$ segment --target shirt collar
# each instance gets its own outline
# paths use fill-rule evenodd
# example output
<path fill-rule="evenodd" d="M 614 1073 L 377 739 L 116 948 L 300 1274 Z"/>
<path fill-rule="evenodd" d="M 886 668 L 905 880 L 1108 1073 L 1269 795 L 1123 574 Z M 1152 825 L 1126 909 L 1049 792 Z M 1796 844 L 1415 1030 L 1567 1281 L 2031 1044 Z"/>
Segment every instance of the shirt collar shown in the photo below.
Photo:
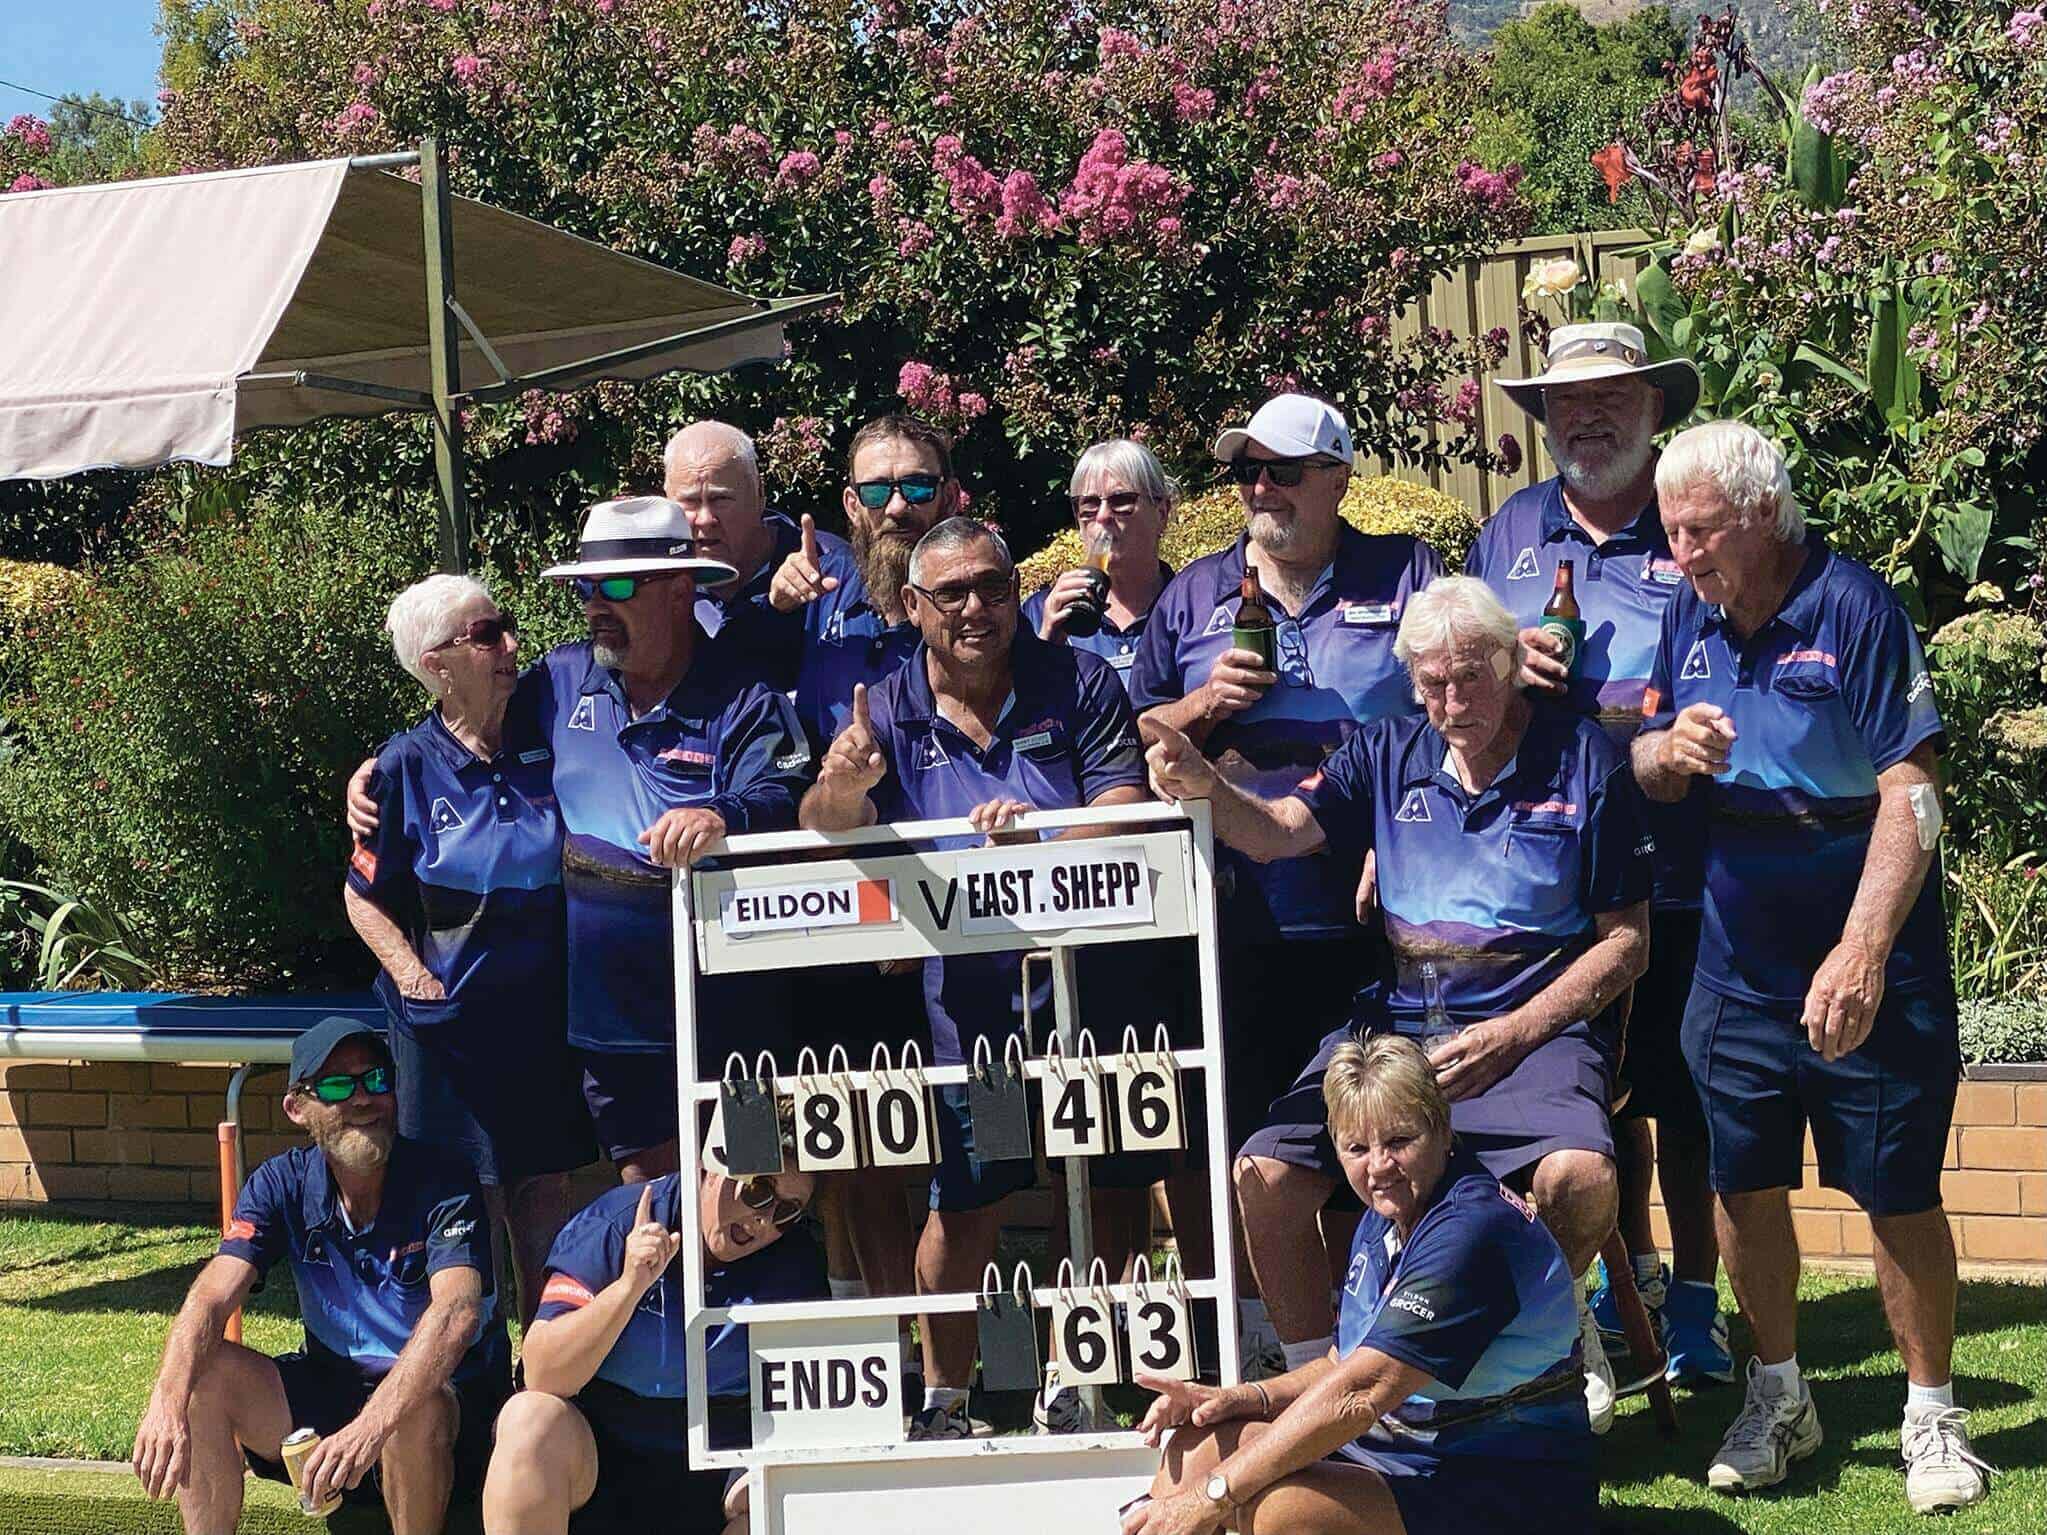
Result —
<path fill-rule="evenodd" d="M 1016 712 L 1020 696 L 1036 683 L 1041 662 L 1050 647 L 1030 632 L 1028 626 L 1019 621 L 1010 657 L 1010 691 L 991 731 L 991 741 L 1000 737 L 1002 725 Z M 929 725 L 936 721 L 938 713 L 928 674 L 928 645 L 921 640 L 903 664 L 903 691 L 896 718 L 905 723 L 918 722 Z"/>
<path fill-rule="evenodd" d="M 1337 546 L 1330 562 L 1318 576 L 1302 608 L 1302 617 L 1325 595 L 1340 576 L 1347 582 L 1363 554 L 1367 552 L 1367 536 L 1346 522 L 1339 520 Z M 1214 603 L 1217 607 L 1237 593 L 1247 569 L 1248 530 L 1225 551 L 1216 565 Z M 1275 620 L 1286 617 L 1283 607 L 1275 602 Z"/>
<path fill-rule="evenodd" d="M 325 1152 L 314 1146 L 307 1158 L 302 1200 L 305 1226 L 308 1232 L 332 1227 L 346 1234 L 348 1228 L 340 1210 L 339 1195 L 331 1175 Z M 373 1229 L 393 1207 L 393 1201 L 407 1156 L 406 1137 L 395 1136 L 385 1170 L 384 1190 L 377 1214 L 364 1230 Z"/>
<path fill-rule="evenodd" d="M 704 670 L 699 664 L 713 640 L 699 624 L 690 667 L 668 696 L 654 709 L 635 718 L 617 672 L 597 663 L 588 641 L 584 642 L 589 661 L 580 689 L 581 694 L 606 694 L 613 698 L 626 716 L 628 724 L 637 724 L 667 714 L 686 714 L 690 712 L 686 706 L 703 684 Z"/>
<path fill-rule="evenodd" d="M 1161 583 L 1150 607 L 1134 615 L 1131 625 L 1126 629 L 1118 626 L 1105 610 L 1100 631 L 1113 637 L 1121 637 L 1134 634 L 1143 628 L 1157 607 L 1159 598 L 1163 596 L 1166 584 L 1170 582 L 1174 574 L 1173 569 L 1162 560 L 1158 563 Z"/>
<path fill-rule="evenodd" d="M 1403 790 L 1436 782 L 1454 784 L 1460 794 L 1468 793 L 1447 764 L 1447 742 L 1428 722 L 1425 714 L 1415 715 L 1415 734 L 1402 755 L 1400 785 Z M 1530 718 L 1513 753 L 1489 784 L 1469 795 L 1474 803 L 1509 786 L 1518 775 L 1521 757 L 1538 734 L 1548 729 L 1552 717 L 1576 718 L 1536 702 L 1531 707 Z"/>
<path fill-rule="evenodd" d="M 1556 476 L 1546 482 L 1539 513 L 1539 538 L 1545 544 L 1570 537 L 1592 546 L 1592 536 L 1572 516 L 1564 497 L 1561 476 Z M 1604 549 L 1609 545 L 1633 545 L 1658 551 L 1667 550 L 1667 541 L 1662 529 L 1658 504 L 1653 492 L 1648 502 L 1632 521 L 1608 536 L 1606 544 L 1594 546 Z"/>
<path fill-rule="evenodd" d="M 437 707 L 429 712 L 419 737 L 431 752 L 452 771 L 458 773 L 473 764 L 484 761 L 454 736 Z"/>

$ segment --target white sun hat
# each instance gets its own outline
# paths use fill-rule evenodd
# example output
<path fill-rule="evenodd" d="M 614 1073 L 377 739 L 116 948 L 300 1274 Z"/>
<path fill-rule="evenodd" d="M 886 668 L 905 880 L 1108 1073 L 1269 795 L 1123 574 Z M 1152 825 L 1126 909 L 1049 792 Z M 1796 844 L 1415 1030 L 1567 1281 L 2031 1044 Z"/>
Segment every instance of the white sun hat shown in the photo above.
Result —
<path fill-rule="evenodd" d="M 639 496 L 606 501 L 593 505 L 586 515 L 575 560 L 544 570 L 543 579 L 563 580 L 670 571 L 690 572 L 711 586 L 734 580 L 739 572 L 727 563 L 697 555 L 695 538 L 683 506 L 661 496 Z"/>
<path fill-rule="evenodd" d="M 1497 380 L 1509 397 L 1536 420 L 1545 420 L 1544 389 L 1620 376 L 1640 376 L 1662 392 L 1664 408 L 1658 430 L 1670 429 L 1690 416 L 1697 405 L 1701 389 L 1699 371 L 1687 357 L 1651 363 L 1642 331 L 1633 325 L 1614 322 L 1590 322 L 1557 327 L 1550 332 L 1543 373 L 1533 378 Z"/>
<path fill-rule="evenodd" d="M 1216 459 L 1227 464 L 1241 455 L 1247 442 L 1254 442 L 1273 454 L 1294 458 L 1324 455 L 1350 466 L 1354 461 L 1351 436 L 1346 420 L 1334 406 L 1322 400 L 1299 393 L 1283 393 L 1263 403 L 1245 426 L 1226 430 L 1217 439 L 1212 450 Z"/>

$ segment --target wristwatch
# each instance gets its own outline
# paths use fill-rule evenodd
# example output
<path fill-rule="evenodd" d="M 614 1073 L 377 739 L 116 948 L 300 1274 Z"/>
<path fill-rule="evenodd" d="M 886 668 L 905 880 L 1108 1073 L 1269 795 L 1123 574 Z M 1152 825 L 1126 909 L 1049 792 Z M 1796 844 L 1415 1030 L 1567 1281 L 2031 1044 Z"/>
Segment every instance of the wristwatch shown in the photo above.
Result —
<path fill-rule="evenodd" d="M 1203 1486 L 1204 1496 L 1219 1509 L 1228 1509 L 1234 1506 L 1227 1478 L 1221 1470 L 1217 1470 L 1208 1477 Z"/>

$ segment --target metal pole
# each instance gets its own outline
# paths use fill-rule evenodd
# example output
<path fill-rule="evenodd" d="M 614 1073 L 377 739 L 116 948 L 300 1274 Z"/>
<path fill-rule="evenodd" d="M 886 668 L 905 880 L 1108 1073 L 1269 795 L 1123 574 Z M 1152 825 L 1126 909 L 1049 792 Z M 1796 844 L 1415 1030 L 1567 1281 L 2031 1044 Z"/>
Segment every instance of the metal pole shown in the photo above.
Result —
<path fill-rule="evenodd" d="M 1095 1254 L 1093 1247 L 1091 1181 L 1086 1157 L 1063 1157 L 1070 1254 L 1073 1267 L 1084 1289 Z M 1079 1026 L 1075 954 L 1072 948 L 1061 945 L 1050 949 L 1055 1029 L 1068 1062 L 1079 1060 L 1076 1043 Z M 1099 1386 L 1079 1387 L 1081 1398 L 1096 1426 L 1108 1424 Z M 1122 1276 L 1111 1274 L 1110 1283 L 1116 1283 Z"/>
<path fill-rule="evenodd" d="M 453 397 L 461 391 L 459 333 L 452 316 L 455 277 L 452 202 L 448 186 L 445 149 L 437 134 L 422 139 L 420 152 L 425 269 L 436 477 L 441 501 L 439 551 L 442 570 L 458 574 L 467 571 L 470 543 L 470 527 L 464 489 L 464 460 L 459 409 Z"/>

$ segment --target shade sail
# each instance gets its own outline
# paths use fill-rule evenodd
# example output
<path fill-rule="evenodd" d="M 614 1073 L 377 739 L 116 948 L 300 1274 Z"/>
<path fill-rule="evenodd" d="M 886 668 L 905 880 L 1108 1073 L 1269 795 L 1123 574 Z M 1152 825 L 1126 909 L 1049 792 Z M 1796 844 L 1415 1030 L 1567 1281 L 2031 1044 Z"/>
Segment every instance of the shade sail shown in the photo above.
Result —
<path fill-rule="evenodd" d="M 427 277 L 420 186 L 390 171 L 335 160 L 0 196 L 0 478 L 52 478 L 94 467 L 147 467 L 174 460 L 227 464 L 236 432 L 339 415 L 376 415 L 407 406 L 394 398 L 333 388 L 331 379 L 420 394 L 430 391 Z M 471 199 L 452 199 L 454 294 L 515 381 L 593 361 L 589 370 L 538 381 L 570 388 L 602 378 L 641 379 L 680 369 L 715 371 L 784 355 L 782 325 L 833 300 L 831 294 L 771 303 L 688 277 Z M 460 383 L 470 390 L 500 382 L 483 349 L 464 334 Z"/>

